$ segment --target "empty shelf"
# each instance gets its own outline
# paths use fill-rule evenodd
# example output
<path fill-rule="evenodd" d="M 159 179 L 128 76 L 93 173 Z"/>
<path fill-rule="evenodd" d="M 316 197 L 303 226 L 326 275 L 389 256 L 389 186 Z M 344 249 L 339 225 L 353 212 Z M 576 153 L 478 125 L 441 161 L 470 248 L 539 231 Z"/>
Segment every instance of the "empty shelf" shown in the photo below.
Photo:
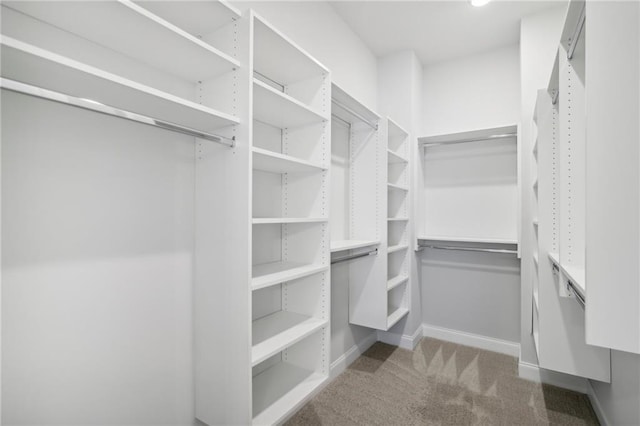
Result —
<path fill-rule="evenodd" d="M 553 252 L 549 252 L 548 255 L 549 259 L 557 266 L 559 267 L 560 265 L 559 256 L 558 254 Z"/>
<path fill-rule="evenodd" d="M 276 424 L 289 414 L 295 411 L 302 402 L 328 379 L 327 375 L 303 369 L 285 362 L 281 362 L 253 377 L 253 424 L 257 425 Z"/>
<path fill-rule="evenodd" d="M 399 245 L 389 246 L 387 250 L 388 254 L 392 253 L 407 249 L 408 247 L 409 246 L 405 244 L 401 244 Z"/>
<path fill-rule="evenodd" d="M 395 152 L 391 150 L 388 150 L 388 162 L 391 163 L 408 163 L 408 160 Z"/>
<path fill-rule="evenodd" d="M 280 128 L 300 127 L 314 123 L 320 123 L 327 120 L 327 118 L 290 96 L 273 88 L 260 80 L 254 79 L 254 118 L 259 121 Z"/>
<path fill-rule="evenodd" d="M 269 224 L 284 224 L 313 223 L 317 223 L 328 222 L 328 218 L 283 218 L 279 217 L 277 218 L 253 218 L 252 222 L 254 225 Z"/>
<path fill-rule="evenodd" d="M 387 291 L 389 291 L 408 281 L 409 277 L 405 275 L 399 275 L 393 278 L 392 278 L 387 281 Z"/>
<path fill-rule="evenodd" d="M 386 219 L 390 222 L 395 221 L 407 221 L 410 219 L 407 217 L 400 217 L 396 218 L 390 218 Z"/>
<path fill-rule="evenodd" d="M 337 240 L 335 241 L 331 241 L 331 253 L 336 252 L 354 249 L 372 246 L 378 245 L 381 241 L 357 240 Z"/>
<path fill-rule="evenodd" d="M 326 170 L 326 168 L 316 164 L 287 155 L 278 153 L 263 149 L 254 147 L 253 150 L 253 169 L 258 170 L 275 173 L 295 173 L 316 172 Z"/>
<path fill-rule="evenodd" d="M 280 311 L 254 321 L 252 325 L 252 338 L 253 342 L 252 351 L 252 365 L 254 366 L 275 354 L 296 343 L 305 337 L 326 326 L 328 322 L 325 320 L 285 311 Z"/>
<path fill-rule="evenodd" d="M 187 8 L 181 1 L 155 1 L 135 1 L 137 3 L 158 16 L 168 21 L 173 23 L 185 31 L 199 38 L 204 38 L 226 25 L 241 18 L 241 13 L 236 9 L 223 1 L 191 1 Z"/>
<path fill-rule="evenodd" d="M 388 184 L 388 189 L 403 191 L 407 192 L 408 191 L 409 191 L 408 187 L 406 187 L 389 183 Z"/>
<path fill-rule="evenodd" d="M 406 315 L 407 315 L 409 311 L 407 308 L 399 307 L 394 310 L 389 316 L 388 314 L 387 323 L 387 328 L 390 328 Z"/>
<path fill-rule="evenodd" d="M 192 82 L 203 81 L 220 75 L 239 67 L 240 62 L 133 2 L 126 1 L 48 2 L 12 2 L 11 7 L 36 18 L 125 55 L 157 69 L 180 77 Z M 190 8 L 181 7 L 181 13 Z M 113 26 L 114 21 L 118 23 L 117 28 Z"/>
<path fill-rule="evenodd" d="M 408 137 L 408 132 L 406 131 L 400 126 L 392 120 L 393 119 L 388 118 L 388 129 L 389 137 L 392 139 L 401 139 Z"/>
<path fill-rule="evenodd" d="M 311 275 L 327 270 L 329 266 L 318 264 L 305 264 L 298 262 L 280 261 L 254 265 L 252 269 L 252 290 L 256 290 L 288 281 Z"/>
<path fill-rule="evenodd" d="M 239 120 L 235 117 L 118 76 L 22 42 L 3 36 L 1 49 L 2 77 L 11 79 L 35 86 L 73 96 L 98 102 L 112 107 L 129 111 L 206 132 L 222 127 L 238 124 Z"/>
<path fill-rule="evenodd" d="M 446 236 L 430 236 L 419 236 L 417 239 L 420 241 L 434 241 L 457 242 L 481 243 L 492 244 L 496 244 L 515 245 L 519 244 L 517 240 L 498 238 L 470 237 Z"/>

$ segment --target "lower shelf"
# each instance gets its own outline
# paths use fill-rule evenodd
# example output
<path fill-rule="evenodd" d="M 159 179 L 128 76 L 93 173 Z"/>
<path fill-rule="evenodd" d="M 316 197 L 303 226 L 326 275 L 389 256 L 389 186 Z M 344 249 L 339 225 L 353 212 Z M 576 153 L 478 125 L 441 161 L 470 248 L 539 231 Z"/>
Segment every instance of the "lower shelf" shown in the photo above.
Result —
<path fill-rule="evenodd" d="M 317 264 L 305 264 L 296 262 L 283 261 L 253 265 L 251 289 L 256 290 L 287 281 L 311 275 L 328 269 L 328 266 Z"/>
<path fill-rule="evenodd" d="M 402 284 L 408 281 L 409 277 L 405 275 L 401 274 L 392 278 L 387 281 L 387 291 L 389 291 Z"/>
<path fill-rule="evenodd" d="M 256 375 L 253 379 L 253 425 L 276 424 L 290 413 L 296 410 L 303 401 L 328 379 L 327 375 L 303 369 L 285 362 L 281 362 Z"/>
<path fill-rule="evenodd" d="M 252 365 L 254 366 L 271 356 L 294 344 L 318 330 L 327 325 L 327 321 L 317 318 L 286 311 L 281 311 L 268 315 L 253 322 L 252 327 L 252 338 L 253 342 L 252 351 Z"/>
<path fill-rule="evenodd" d="M 409 313 L 409 309 L 403 307 L 399 307 L 389 314 L 387 320 L 387 327 L 390 328 L 406 315 Z"/>

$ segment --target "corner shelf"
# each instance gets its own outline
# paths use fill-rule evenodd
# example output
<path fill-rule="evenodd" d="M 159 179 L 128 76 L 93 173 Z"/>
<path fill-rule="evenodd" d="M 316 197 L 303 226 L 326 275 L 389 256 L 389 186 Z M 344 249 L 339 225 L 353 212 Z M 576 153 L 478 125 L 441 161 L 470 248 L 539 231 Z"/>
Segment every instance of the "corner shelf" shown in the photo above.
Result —
<path fill-rule="evenodd" d="M 379 245 L 381 241 L 377 241 L 357 240 L 339 240 L 335 241 L 331 241 L 331 247 L 330 251 L 333 253 L 343 251 Z"/>
<path fill-rule="evenodd" d="M 14 39 L 2 35 L 1 44 L 2 77 L 69 95 L 94 101 L 113 107 L 141 114 L 176 124 L 193 128 L 204 132 L 240 123 L 238 118 L 124 78 Z"/>
<path fill-rule="evenodd" d="M 329 321 L 308 316 L 286 311 L 279 311 L 254 321 L 252 325 L 252 366 L 256 365 L 279 352 L 294 344 L 327 325 Z"/>
<path fill-rule="evenodd" d="M 326 168 L 316 164 L 287 155 L 274 152 L 262 148 L 252 147 L 253 157 L 253 169 L 258 170 L 275 173 L 311 173 L 326 170 Z"/>
<path fill-rule="evenodd" d="M 252 272 L 251 289 L 255 291 L 267 287 L 322 272 L 327 270 L 328 266 L 320 264 L 306 264 L 298 262 L 282 261 L 253 265 Z"/>

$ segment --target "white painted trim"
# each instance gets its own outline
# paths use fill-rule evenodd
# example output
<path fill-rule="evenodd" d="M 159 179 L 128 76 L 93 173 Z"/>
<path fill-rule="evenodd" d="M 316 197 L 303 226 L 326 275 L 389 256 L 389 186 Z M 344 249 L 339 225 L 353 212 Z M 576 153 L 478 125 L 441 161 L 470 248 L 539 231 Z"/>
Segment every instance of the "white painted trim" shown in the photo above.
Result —
<path fill-rule="evenodd" d="M 482 349 L 518 357 L 520 352 L 520 347 L 519 343 L 512 342 L 479 335 L 450 329 L 424 324 L 422 326 L 423 332 L 423 336 L 430 337 L 455 343 Z"/>
<path fill-rule="evenodd" d="M 518 368 L 519 377 L 528 380 L 540 383 L 544 383 L 563 388 L 586 394 L 587 392 L 587 381 L 585 378 L 562 373 L 544 369 L 534 364 L 521 361 L 520 360 Z"/>
<path fill-rule="evenodd" d="M 371 333 L 359 342 L 358 342 L 349 349 L 331 364 L 329 381 L 331 381 L 344 371 L 352 363 L 377 341 L 377 333 L 373 330 Z"/>
<path fill-rule="evenodd" d="M 412 335 L 403 335 L 395 333 L 388 331 L 383 331 L 379 330 L 377 333 L 377 337 L 378 341 L 388 344 L 392 345 L 397 346 L 404 349 L 413 350 L 422 337 L 422 327 L 419 326 Z"/>
<path fill-rule="evenodd" d="M 591 402 L 591 404 L 601 425 L 604 426 L 609 426 L 613 424 L 609 421 L 598 399 L 595 391 L 591 383 L 591 381 L 587 380 L 587 394 Z"/>

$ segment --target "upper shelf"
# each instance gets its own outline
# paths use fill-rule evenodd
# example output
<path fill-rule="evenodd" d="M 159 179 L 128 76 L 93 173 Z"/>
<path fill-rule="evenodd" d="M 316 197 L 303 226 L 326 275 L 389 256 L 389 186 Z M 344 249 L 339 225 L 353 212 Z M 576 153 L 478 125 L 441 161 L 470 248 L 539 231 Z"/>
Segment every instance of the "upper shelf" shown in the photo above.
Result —
<path fill-rule="evenodd" d="M 272 26 L 252 11 L 254 30 L 254 70 L 284 86 L 330 73 L 326 68 L 287 37 Z"/>
<path fill-rule="evenodd" d="M 364 123 L 377 130 L 378 122 L 380 116 L 365 106 L 334 83 L 332 83 L 332 114 L 337 116 L 338 118 L 351 124 Z"/>
<path fill-rule="evenodd" d="M 432 236 L 419 236 L 416 238 L 420 241 L 437 241 L 450 242 L 490 244 L 518 245 L 518 240 L 496 238 L 490 238 L 468 237 L 446 236 Z"/>
<path fill-rule="evenodd" d="M 553 104 L 556 104 L 559 93 L 559 50 L 556 53 L 555 59 L 547 89 L 548 94 L 551 96 Z"/>
<path fill-rule="evenodd" d="M 238 10 L 224 1 L 209 0 L 205 1 L 142 1 L 134 1 L 156 15 L 174 24 L 196 37 L 203 38 L 215 32 L 226 25 L 240 18 L 242 14 Z M 188 3 L 188 7 L 185 7 L 185 3 Z"/>
<path fill-rule="evenodd" d="M 517 137 L 517 125 L 509 125 L 511 126 L 506 126 L 456 133 L 440 135 L 426 136 L 418 138 L 419 144 L 423 146 L 434 145 L 444 145 L 462 143 L 486 141 L 504 139 L 512 139 L 515 141 Z"/>
<path fill-rule="evenodd" d="M 253 169 L 274 173 L 304 173 L 317 172 L 326 170 L 326 168 L 316 164 L 290 156 L 259 148 L 253 146 Z"/>
<path fill-rule="evenodd" d="M 254 119 L 281 129 L 299 127 L 314 123 L 319 123 L 328 119 L 320 113 L 313 110 L 304 104 L 288 95 L 275 89 L 267 84 L 257 79 L 253 79 L 254 95 Z"/>
<path fill-rule="evenodd" d="M 119 1 L 17 2 L 5 3 L 14 9 L 135 59 L 157 69 L 180 77 L 193 83 L 210 79 L 230 71 L 240 66 L 237 60 L 142 7 L 128 0 Z M 118 22 L 117 29 L 112 23 Z"/>
<path fill-rule="evenodd" d="M 391 163 L 408 163 L 408 160 L 403 157 L 395 152 L 389 149 L 388 151 L 387 149 L 388 155 L 388 162 Z"/>
<path fill-rule="evenodd" d="M 332 253 L 337 252 L 360 248 L 368 247 L 373 246 L 380 244 L 380 241 L 368 240 L 333 240 L 330 245 Z"/>
<path fill-rule="evenodd" d="M 234 124 L 238 124 L 239 120 L 235 117 L 138 83 L 8 37 L 1 36 L 1 51 L 2 77 L 50 90 L 104 104 L 112 107 L 129 111 L 206 132 Z"/>
<path fill-rule="evenodd" d="M 392 139 L 404 139 L 404 138 L 408 137 L 408 132 L 405 130 L 403 128 L 390 118 L 387 118 L 388 123 L 388 127 L 389 137 Z"/>

